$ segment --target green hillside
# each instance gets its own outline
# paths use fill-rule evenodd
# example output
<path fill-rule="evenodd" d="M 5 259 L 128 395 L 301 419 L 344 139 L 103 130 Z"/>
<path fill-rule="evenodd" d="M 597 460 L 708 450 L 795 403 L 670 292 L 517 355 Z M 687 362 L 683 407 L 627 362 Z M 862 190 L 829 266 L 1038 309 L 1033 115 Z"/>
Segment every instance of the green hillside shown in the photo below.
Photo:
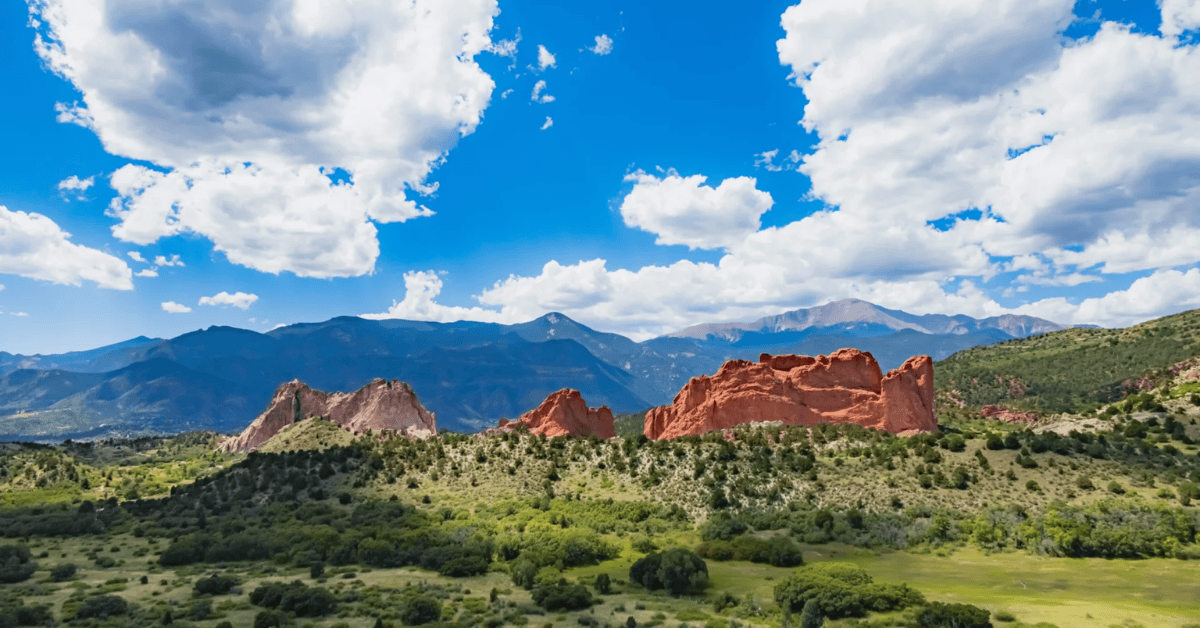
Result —
<path fill-rule="evenodd" d="M 1131 389 L 1122 384 L 1146 375 L 1161 378 L 1171 365 L 1200 355 L 1200 310 L 1192 310 L 1123 329 L 1099 329 L 1077 328 L 963 350 L 935 364 L 935 381 L 940 401 L 958 400 L 971 406 L 998 404 L 1048 413 L 1089 411 L 1103 404 L 1120 400 Z"/>

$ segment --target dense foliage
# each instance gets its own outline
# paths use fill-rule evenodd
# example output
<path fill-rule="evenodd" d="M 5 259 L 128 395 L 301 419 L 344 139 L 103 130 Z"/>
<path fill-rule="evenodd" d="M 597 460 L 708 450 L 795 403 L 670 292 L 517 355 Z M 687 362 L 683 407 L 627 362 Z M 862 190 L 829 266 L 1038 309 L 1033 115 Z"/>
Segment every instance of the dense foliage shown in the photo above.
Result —
<path fill-rule="evenodd" d="M 254 605 L 295 615 L 299 617 L 317 617 L 334 613 L 337 609 L 337 598 L 326 589 L 321 587 L 309 587 L 298 580 L 290 583 L 270 583 L 256 588 L 250 595 L 250 602 Z"/>
<path fill-rule="evenodd" d="M 1008 403 L 1046 412 L 1078 411 L 1121 399 L 1127 391 L 1122 384 L 1146 373 L 1200 354 L 1200 311 L 1193 310 L 1120 330 L 1078 328 L 1007 341 L 995 345 L 976 347 L 959 352 L 935 364 L 936 384 L 939 391 L 954 391 L 960 399 L 971 405 Z"/>
<path fill-rule="evenodd" d="M 804 566 L 774 588 L 775 601 L 786 611 L 796 613 L 803 611 L 807 603 L 814 601 L 822 614 L 828 618 L 863 617 L 867 611 L 887 611 L 898 610 L 925 603 L 924 595 L 906 585 L 876 584 L 866 572 L 855 566 L 845 563 L 820 563 Z"/>
<path fill-rule="evenodd" d="M 10 583 L 23 581 L 31 577 L 36 569 L 36 563 L 32 562 L 30 549 L 23 545 L 2 545 L 0 549 L 0 583 Z"/>
<path fill-rule="evenodd" d="M 992 628 L 992 624 L 989 620 L 989 614 L 986 610 L 968 604 L 931 602 L 917 613 L 917 624 L 922 628 Z"/>
<path fill-rule="evenodd" d="M 665 551 L 650 554 L 632 564 L 629 571 L 629 581 L 640 584 L 649 590 L 664 589 L 675 595 L 702 591 L 708 585 L 708 570 L 705 561 L 693 552 L 682 548 L 673 548 Z"/>

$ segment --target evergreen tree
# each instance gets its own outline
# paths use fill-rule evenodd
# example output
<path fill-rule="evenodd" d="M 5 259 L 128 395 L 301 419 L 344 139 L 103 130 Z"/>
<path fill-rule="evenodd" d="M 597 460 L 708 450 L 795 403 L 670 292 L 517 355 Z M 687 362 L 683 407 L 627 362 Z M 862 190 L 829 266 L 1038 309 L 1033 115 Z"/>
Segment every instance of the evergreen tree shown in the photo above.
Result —
<path fill-rule="evenodd" d="M 800 618 L 800 628 L 821 628 L 825 622 L 818 603 L 815 599 L 810 599 L 805 602 Z"/>

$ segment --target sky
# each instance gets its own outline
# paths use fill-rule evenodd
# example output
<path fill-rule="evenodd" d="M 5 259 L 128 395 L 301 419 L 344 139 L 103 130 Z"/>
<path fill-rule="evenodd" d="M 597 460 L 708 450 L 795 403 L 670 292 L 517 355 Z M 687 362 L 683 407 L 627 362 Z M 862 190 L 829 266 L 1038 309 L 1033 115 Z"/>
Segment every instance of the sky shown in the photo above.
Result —
<path fill-rule="evenodd" d="M 1200 305 L 1200 0 L 853 0 L 546 3 L 518 0 L 29 0 L 0 7 L 0 266 L 0 351 L 28 354 L 88 349 L 138 336 L 169 337 L 218 324 L 257 330 L 342 316 L 519 323 L 556 310 L 592 327 L 641 340 L 703 322 L 747 320 L 851 297 L 918 314 L 1029 314 L 1062 323 L 1124 326 Z"/>

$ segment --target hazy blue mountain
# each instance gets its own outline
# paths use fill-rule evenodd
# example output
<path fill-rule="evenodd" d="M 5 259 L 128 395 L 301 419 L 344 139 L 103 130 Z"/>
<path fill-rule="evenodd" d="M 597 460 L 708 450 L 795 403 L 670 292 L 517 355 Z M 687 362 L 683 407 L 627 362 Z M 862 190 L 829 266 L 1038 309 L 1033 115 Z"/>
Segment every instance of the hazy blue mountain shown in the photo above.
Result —
<path fill-rule="evenodd" d="M 937 314 L 917 315 L 885 308 L 857 299 L 845 299 L 814 308 L 803 308 L 749 322 L 712 323 L 693 326 L 669 335 L 673 337 L 710 341 L 714 340 L 735 343 L 746 333 L 772 334 L 822 329 L 852 337 L 871 337 L 907 329 L 930 335 L 959 335 L 991 329 L 1001 330 L 1010 337 L 1022 337 L 1069 328 L 1053 322 L 1029 316 L 1009 315 L 979 319 L 963 315 L 950 316 Z"/>
<path fill-rule="evenodd" d="M 692 376 L 714 373 L 727 358 L 756 360 L 761 353 L 826 354 L 845 346 L 871 352 L 886 371 L 915 354 L 928 354 L 939 360 L 961 349 L 1064 328 L 1041 318 L 1011 316 L 976 319 L 966 316 L 914 315 L 853 299 L 744 322 L 701 325 L 639 343 L 617 334 L 599 332 L 556 312 L 516 325 L 467 322 L 445 323 L 339 317 L 324 322 L 295 324 L 263 333 L 219 325 L 165 340 L 141 337 L 88 351 L 42 356 L 0 355 L 0 439 L 17 436 L 70 437 L 208 428 L 231 432 L 243 428 L 265 408 L 279 384 L 297 379 L 323 391 L 353 391 L 377 377 L 410 382 L 424 406 L 437 414 L 439 427 L 474 432 L 504 417 L 513 418 L 539 404 L 549 394 L 563 387 L 578 388 L 591 406 L 607 405 L 620 414 L 667 403 Z"/>
<path fill-rule="evenodd" d="M 591 405 L 607 405 L 619 412 L 636 412 L 652 404 L 633 390 L 634 375 L 600 359 L 573 339 L 525 340 L 510 326 L 474 323 L 413 323 L 341 317 L 323 323 L 297 325 L 264 334 L 230 327 L 212 327 L 158 342 L 134 347 L 133 363 L 106 373 L 84 373 L 61 370 L 19 369 L 0 378 L 0 435 L 50 435 L 83 433 L 103 422 L 115 433 L 206 428 L 230 431 L 241 429 L 264 410 L 278 384 L 295 379 L 327 391 L 353 391 L 379 376 L 411 383 L 423 404 L 438 415 L 439 426 L 469 432 L 493 425 L 501 417 L 513 418 L 538 405 L 549 394 L 565 386 L 579 389 Z"/>
<path fill-rule="evenodd" d="M 161 342 L 161 339 L 153 339 L 141 336 L 122 342 L 90 350 L 48 355 L 35 355 L 29 356 L 0 352 L 0 376 L 19 369 L 28 369 L 47 370 L 58 369 L 89 373 L 100 373 L 117 369 L 137 361 L 138 349 Z"/>

